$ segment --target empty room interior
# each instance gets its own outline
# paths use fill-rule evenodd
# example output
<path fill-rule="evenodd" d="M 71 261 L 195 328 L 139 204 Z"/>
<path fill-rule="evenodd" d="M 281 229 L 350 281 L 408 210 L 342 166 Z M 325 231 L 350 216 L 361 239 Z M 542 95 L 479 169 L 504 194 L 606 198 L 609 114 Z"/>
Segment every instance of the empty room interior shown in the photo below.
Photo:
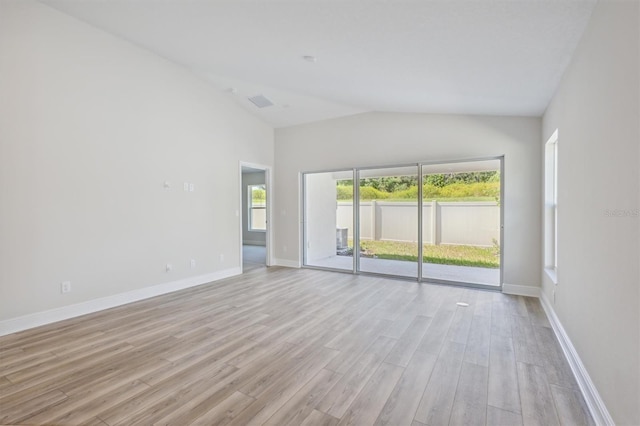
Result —
<path fill-rule="evenodd" d="M 1 0 L 0 5 L 0 425 L 468 425 L 640 425 L 640 2 L 636 0 L 283 1 L 169 0 Z"/>

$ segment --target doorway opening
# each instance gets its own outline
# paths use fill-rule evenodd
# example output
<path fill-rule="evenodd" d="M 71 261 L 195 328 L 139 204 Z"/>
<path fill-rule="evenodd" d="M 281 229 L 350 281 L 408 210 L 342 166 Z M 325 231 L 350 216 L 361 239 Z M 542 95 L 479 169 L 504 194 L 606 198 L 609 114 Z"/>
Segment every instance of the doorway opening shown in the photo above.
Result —
<path fill-rule="evenodd" d="M 461 284 L 495 289 L 501 287 L 502 280 L 503 202 L 503 157 L 496 158 L 347 169 L 332 171 L 303 173 L 303 265 L 309 267 L 399 277 L 424 281 Z"/>
<path fill-rule="evenodd" d="M 240 163 L 240 193 L 241 201 L 240 214 L 241 218 L 240 223 L 241 228 L 240 233 L 240 256 L 243 273 L 262 269 L 270 265 L 270 175 L 270 169 L 266 166 L 244 163 Z"/>

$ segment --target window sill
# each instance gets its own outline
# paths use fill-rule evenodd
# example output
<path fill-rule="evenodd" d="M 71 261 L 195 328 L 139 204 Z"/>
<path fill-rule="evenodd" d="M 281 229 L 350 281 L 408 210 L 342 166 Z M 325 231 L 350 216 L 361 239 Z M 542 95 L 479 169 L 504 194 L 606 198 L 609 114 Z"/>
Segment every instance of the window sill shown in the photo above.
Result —
<path fill-rule="evenodd" d="M 551 280 L 556 286 L 558 283 L 557 273 L 556 269 L 552 268 L 545 268 L 545 273 Z"/>

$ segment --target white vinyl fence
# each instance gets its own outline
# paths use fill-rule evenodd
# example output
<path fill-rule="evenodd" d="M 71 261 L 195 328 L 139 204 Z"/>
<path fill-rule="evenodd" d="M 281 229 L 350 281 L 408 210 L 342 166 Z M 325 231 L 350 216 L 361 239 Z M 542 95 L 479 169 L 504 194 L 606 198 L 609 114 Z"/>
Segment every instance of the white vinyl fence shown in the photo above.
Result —
<path fill-rule="evenodd" d="M 500 207 L 494 202 L 444 202 L 430 201 L 423 204 L 423 239 L 424 243 L 484 246 L 490 247 L 500 239 Z M 388 202 L 374 201 L 360 202 L 360 239 L 365 240 L 377 240 L 417 242 L 417 232 L 418 211 L 417 202 Z M 337 228 L 348 228 L 349 237 L 353 238 L 353 202 L 337 202 Z"/>

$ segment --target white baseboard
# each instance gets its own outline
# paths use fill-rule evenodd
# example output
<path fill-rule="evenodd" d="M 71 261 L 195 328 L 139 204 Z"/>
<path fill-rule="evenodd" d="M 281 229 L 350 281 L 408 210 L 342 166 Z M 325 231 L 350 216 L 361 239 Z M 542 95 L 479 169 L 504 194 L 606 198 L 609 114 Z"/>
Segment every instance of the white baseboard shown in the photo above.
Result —
<path fill-rule="evenodd" d="M 242 268 L 237 267 L 212 273 L 147 287 L 127 292 L 79 303 L 50 310 L 26 315 L 6 320 L 0 321 L 0 336 L 9 334 L 44 325 L 87 314 L 111 308 L 133 302 L 192 287 L 229 277 L 241 274 Z"/>
<path fill-rule="evenodd" d="M 298 261 L 296 261 L 285 259 L 273 259 L 272 265 L 275 266 L 280 266 L 294 268 L 300 268 L 300 265 Z"/>
<path fill-rule="evenodd" d="M 539 298 L 541 293 L 540 287 L 529 286 L 510 284 L 504 283 L 502 287 L 502 293 L 508 294 Z"/>
<path fill-rule="evenodd" d="M 247 240 L 243 240 L 243 245 L 264 246 L 263 247 L 267 246 L 266 245 L 266 243 L 261 241 Z"/>
<path fill-rule="evenodd" d="M 542 306 L 548 318 L 568 362 L 576 379 L 583 396 L 596 425 L 609 425 L 614 426 L 615 424 L 605 405 L 578 354 L 562 325 L 547 297 L 543 292 L 540 298 Z"/>

